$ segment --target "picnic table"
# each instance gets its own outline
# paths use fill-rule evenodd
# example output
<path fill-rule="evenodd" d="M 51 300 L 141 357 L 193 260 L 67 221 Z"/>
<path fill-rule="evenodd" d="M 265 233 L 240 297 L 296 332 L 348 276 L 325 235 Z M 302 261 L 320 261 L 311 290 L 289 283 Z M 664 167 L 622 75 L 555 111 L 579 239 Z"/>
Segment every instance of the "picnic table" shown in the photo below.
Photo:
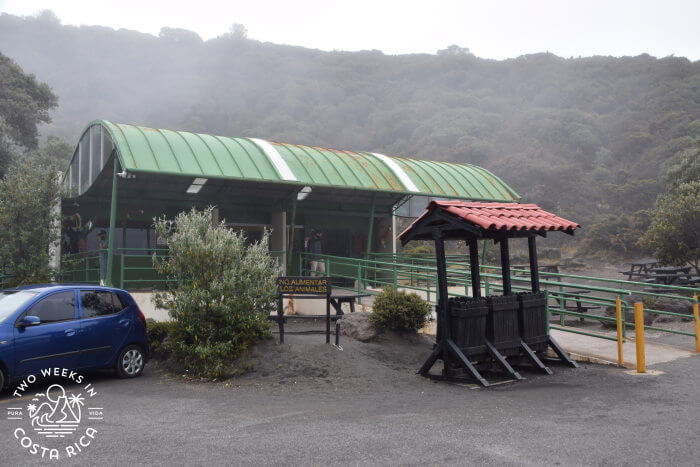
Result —
<path fill-rule="evenodd" d="M 520 271 L 514 271 L 512 275 L 519 276 L 529 276 L 529 265 L 511 265 L 511 270 L 518 270 Z M 549 265 L 541 265 L 537 268 L 540 272 L 549 273 L 559 273 L 559 264 L 551 264 Z M 560 277 L 555 277 L 554 280 L 560 280 Z"/>
<path fill-rule="evenodd" d="M 678 283 L 683 279 L 691 280 L 690 272 L 691 268 L 682 266 L 680 267 L 658 267 L 649 269 L 649 274 L 647 274 L 645 282 L 652 283 L 670 285 Z"/>
<path fill-rule="evenodd" d="M 632 281 L 634 277 L 646 277 L 650 272 L 650 270 L 657 267 L 659 263 L 658 260 L 650 258 L 630 263 L 630 269 L 626 271 L 619 271 L 620 274 L 624 274 L 628 276 L 628 280 Z"/>
<path fill-rule="evenodd" d="M 678 285 L 692 285 L 700 281 L 700 277 L 690 275 L 690 266 L 666 266 L 668 267 L 654 268 L 650 269 L 644 281 L 649 284 Z M 659 291 L 655 289 L 648 290 L 649 291 Z"/>
<path fill-rule="evenodd" d="M 650 274 L 688 274 L 692 268 L 689 266 L 671 266 L 669 267 L 658 267 L 649 269 Z"/>

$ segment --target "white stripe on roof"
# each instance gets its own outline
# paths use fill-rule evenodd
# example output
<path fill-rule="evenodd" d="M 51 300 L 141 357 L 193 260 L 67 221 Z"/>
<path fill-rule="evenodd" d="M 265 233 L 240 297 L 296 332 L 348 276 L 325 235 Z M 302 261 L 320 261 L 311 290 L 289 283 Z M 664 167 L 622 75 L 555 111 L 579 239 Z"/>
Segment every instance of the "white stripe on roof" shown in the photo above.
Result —
<path fill-rule="evenodd" d="M 385 163 L 401 182 L 408 191 L 415 192 L 421 192 L 418 188 L 410 178 L 406 172 L 391 158 L 385 155 L 377 153 L 370 153 Z"/>
<path fill-rule="evenodd" d="M 275 147 L 265 140 L 254 138 L 249 139 L 259 146 L 269 159 L 282 179 L 289 181 L 298 181 L 298 180 L 290 168 L 276 149 Z"/>

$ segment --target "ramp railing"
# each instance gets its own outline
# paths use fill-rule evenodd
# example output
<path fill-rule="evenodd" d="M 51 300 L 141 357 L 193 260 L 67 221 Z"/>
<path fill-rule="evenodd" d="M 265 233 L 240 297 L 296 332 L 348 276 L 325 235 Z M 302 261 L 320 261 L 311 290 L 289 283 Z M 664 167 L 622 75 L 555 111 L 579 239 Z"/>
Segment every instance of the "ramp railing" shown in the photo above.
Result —
<path fill-rule="evenodd" d="M 559 317 L 559 324 L 552 324 L 550 328 L 608 340 L 618 340 L 613 331 L 609 336 L 605 331 L 596 332 L 579 325 L 586 320 L 595 320 L 614 331 L 617 326 L 616 302 L 620 298 L 621 310 L 620 315 L 622 340 L 627 337 L 627 329 L 634 328 L 633 309 L 635 300 L 643 303 L 645 316 L 650 317 L 654 315 L 696 321 L 695 331 L 645 324 L 643 328 L 654 331 L 692 337 L 700 348 L 697 319 L 692 312 L 682 313 L 657 308 L 662 298 L 688 304 L 689 311 L 696 302 L 700 289 L 692 287 L 658 284 L 651 285 L 644 282 L 602 278 L 592 276 L 546 272 L 540 272 L 540 287 L 548 292 L 549 301 L 548 305 L 549 313 Z M 324 262 L 326 275 L 346 281 L 342 287 L 352 290 L 378 293 L 382 287 L 389 286 L 417 293 L 434 305 L 437 300 L 435 260 L 429 256 L 381 254 L 368 258 L 352 258 L 329 255 L 315 255 L 319 260 Z M 449 255 L 447 259 L 448 296 L 470 295 L 471 279 L 467 255 Z M 501 275 L 499 266 L 481 265 L 481 284 L 484 295 L 493 295 L 501 291 Z M 511 278 L 513 290 L 517 292 L 530 291 L 530 272 L 526 269 L 513 269 Z M 308 253 L 300 253 L 299 275 L 310 275 Z"/>

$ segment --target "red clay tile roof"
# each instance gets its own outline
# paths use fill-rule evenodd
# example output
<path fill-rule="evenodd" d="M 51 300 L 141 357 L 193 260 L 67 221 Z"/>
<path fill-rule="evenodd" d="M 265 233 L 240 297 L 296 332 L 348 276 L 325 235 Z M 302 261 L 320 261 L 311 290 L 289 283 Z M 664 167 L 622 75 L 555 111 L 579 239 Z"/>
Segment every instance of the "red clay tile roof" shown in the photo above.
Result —
<path fill-rule="evenodd" d="M 581 226 L 577 223 L 564 219 L 546 211 L 534 204 L 502 203 L 451 201 L 433 201 L 429 205 L 425 213 L 398 236 L 402 236 L 414 225 L 434 208 L 438 208 L 455 215 L 473 224 L 485 229 L 498 230 L 522 230 L 572 231 Z"/>

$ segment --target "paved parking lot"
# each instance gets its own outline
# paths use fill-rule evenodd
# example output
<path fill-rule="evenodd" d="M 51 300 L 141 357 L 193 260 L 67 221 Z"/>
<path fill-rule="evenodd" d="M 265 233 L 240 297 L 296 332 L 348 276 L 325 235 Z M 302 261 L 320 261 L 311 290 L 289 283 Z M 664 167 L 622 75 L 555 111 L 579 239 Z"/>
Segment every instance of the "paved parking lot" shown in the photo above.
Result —
<path fill-rule="evenodd" d="M 376 361 L 386 372 L 363 381 L 358 377 L 294 377 L 245 377 L 234 383 L 189 383 L 163 374 L 152 366 L 137 380 L 117 380 L 108 375 L 89 375 L 104 408 L 104 418 L 92 443 L 75 457 L 52 464 L 146 465 L 301 464 L 488 464 L 492 465 L 557 464 L 565 465 L 616 464 L 697 465 L 699 457 L 700 416 L 700 357 L 692 357 L 654 366 L 665 374 L 657 376 L 635 376 L 613 367 L 585 365 L 577 371 L 554 365 L 555 375 L 547 377 L 525 372 L 529 380 L 483 390 L 429 381 L 385 359 Z M 2 419 L 2 465 L 34 465 L 38 459 L 19 446 L 12 434 L 14 421 Z M 355 351 L 367 357 L 359 343 L 347 343 L 343 354 Z M 6 406 L 20 401 L 4 397 L 0 402 Z M 338 352 L 320 344 L 320 352 Z"/>

